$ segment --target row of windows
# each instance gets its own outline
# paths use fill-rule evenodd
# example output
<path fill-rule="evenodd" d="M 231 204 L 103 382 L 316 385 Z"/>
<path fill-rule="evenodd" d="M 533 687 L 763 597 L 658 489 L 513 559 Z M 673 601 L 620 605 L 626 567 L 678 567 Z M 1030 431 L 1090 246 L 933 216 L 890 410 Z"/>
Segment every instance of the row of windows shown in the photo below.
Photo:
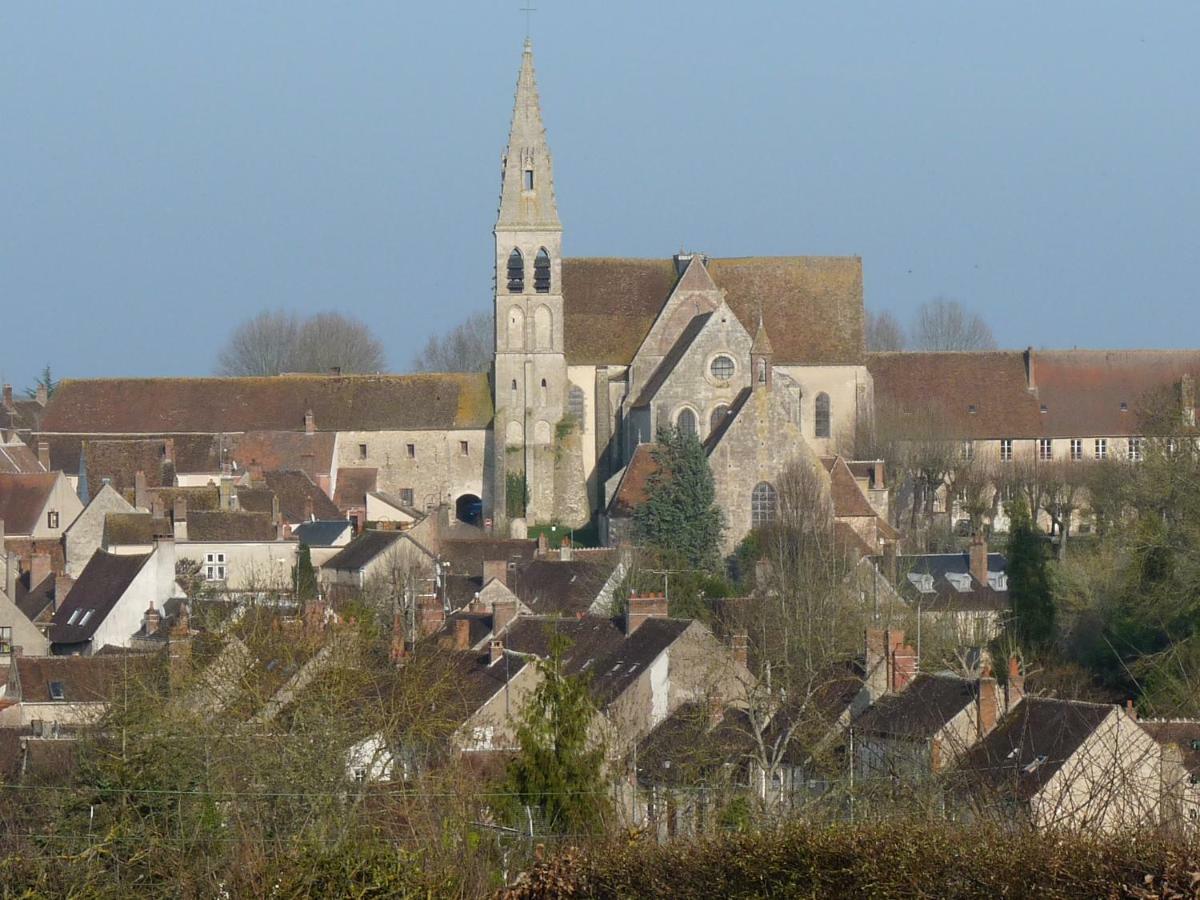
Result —
<path fill-rule="evenodd" d="M 519 249 L 514 248 L 510 254 L 507 263 L 507 286 L 509 293 L 524 293 L 525 287 L 525 264 L 524 257 Z M 533 282 L 535 293 L 550 293 L 551 264 L 548 252 L 545 248 L 541 248 L 535 257 Z"/>
<path fill-rule="evenodd" d="M 1092 459 L 1103 460 L 1109 458 L 1109 442 L 1107 438 L 1094 438 L 1089 449 Z M 1038 438 L 1037 443 L 1037 459 L 1044 462 L 1054 460 L 1053 438 Z M 1127 458 L 1132 461 L 1140 461 L 1143 457 L 1143 438 L 1133 437 L 1127 441 Z M 1085 459 L 1085 439 L 1075 438 L 1069 441 L 1069 460 L 1080 461 Z M 1004 438 L 999 441 L 999 454 L 1001 462 L 1011 462 L 1014 457 L 1014 439 Z M 973 440 L 963 441 L 961 455 L 964 461 L 972 461 L 975 457 L 975 448 Z"/>
<path fill-rule="evenodd" d="M 405 448 L 405 455 L 407 459 L 414 460 L 417 458 L 417 449 L 415 443 L 406 443 Z M 358 443 L 358 460 L 367 460 L 369 455 L 369 447 L 367 443 Z M 460 456 L 469 456 L 469 442 L 465 440 L 460 440 L 459 445 Z"/>
<path fill-rule="evenodd" d="M 831 405 L 829 396 L 823 392 L 817 395 L 815 402 L 814 432 L 816 438 L 829 438 L 831 434 Z M 696 414 L 690 407 L 683 407 L 676 414 L 675 427 L 684 432 L 698 435 Z M 710 415 L 709 433 L 715 431 L 728 413 L 729 407 L 723 404 L 717 406 Z"/>

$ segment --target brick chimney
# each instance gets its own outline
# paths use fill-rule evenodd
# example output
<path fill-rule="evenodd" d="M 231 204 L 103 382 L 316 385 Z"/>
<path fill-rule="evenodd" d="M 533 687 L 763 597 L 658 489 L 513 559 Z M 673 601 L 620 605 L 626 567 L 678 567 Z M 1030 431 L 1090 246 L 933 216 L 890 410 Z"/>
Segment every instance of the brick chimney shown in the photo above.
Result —
<path fill-rule="evenodd" d="M 150 636 L 156 634 L 161 624 L 161 615 L 156 608 L 152 601 L 144 615 L 144 624 L 146 636 Z"/>
<path fill-rule="evenodd" d="M 460 618 L 455 620 L 454 625 L 455 629 L 454 634 L 454 648 L 457 650 L 467 650 L 470 646 L 470 620 L 466 618 Z"/>
<path fill-rule="evenodd" d="M 630 596 L 628 603 L 625 632 L 627 636 L 631 635 L 648 619 L 653 617 L 666 618 L 668 614 L 668 604 L 664 593 L 649 593 L 642 596 Z"/>
<path fill-rule="evenodd" d="M 885 487 L 885 465 L 884 460 L 880 459 L 873 462 L 872 477 L 870 488 L 876 490 L 883 490 Z"/>
<path fill-rule="evenodd" d="M 1021 669 L 1020 662 L 1017 656 L 1013 655 L 1009 657 L 1006 684 L 1006 709 L 1010 710 L 1020 703 L 1024 696 L 1024 675 Z"/>
<path fill-rule="evenodd" d="M 13 396 L 13 389 L 11 384 L 4 384 L 2 396 L 3 409 L 8 410 L 12 410 L 14 407 Z"/>
<path fill-rule="evenodd" d="M 507 586 L 507 561 L 503 559 L 485 559 L 483 565 L 483 584 L 485 585 L 494 579 Z"/>
<path fill-rule="evenodd" d="M 315 433 L 315 419 L 312 409 L 307 409 L 304 415 L 304 423 L 305 433 L 310 435 Z"/>
<path fill-rule="evenodd" d="M 977 731 L 979 740 L 985 738 L 995 727 L 999 712 L 999 690 L 996 678 L 987 675 L 978 679 L 977 692 Z"/>
<path fill-rule="evenodd" d="M 187 515 L 187 507 L 186 498 L 182 496 L 176 496 L 173 502 L 172 519 L 174 537 L 176 541 L 188 541 Z"/>
<path fill-rule="evenodd" d="M 517 616 L 518 607 L 516 598 L 507 599 L 494 601 L 492 605 L 493 627 L 493 634 L 500 634 Z"/>
<path fill-rule="evenodd" d="M 903 643 L 904 632 L 900 631 L 894 631 L 889 634 L 892 642 L 890 650 L 890 686 L 892 692 L 898 692 L 904 689 L 917 675 L 918 661 L 915 649 L 911 646 Z"/>
<path fill-rule="evenodd" d="M 731 651 L 734 661 L 745 667 L 748 666 L 748 635 L 746 631 L 742 630 L 731 635 Z"/>
<path fill-rule="evenodd" d="M 504 655 L 504 642 L 499 639 L 491 639 L 489 646 L 489 666 L 497 663 Z"/>
<path fill-rule="evenodd" d="M 51 471 L 51 464 L 49 446 L 48 442 L 40 440 L 37 444 L 37 454 L 39 462 L 47 472 Z"/>
<path fill-rule="evenodd" d="M 417 597 L 418 618 L 419 616 L 418 633 L 421 638 L 434 633 L 441 629 L 445 622 L 445 611 L 442 603 L 434 593 Z"/>
<path fill-rule="evenodd" d="M 572 542 L 570 536 L 563 536 L 560 546 L 560 560 L 564 562 L 569 562 L 572 558 Z"/>
<path fill-rule="evenodd" d="M 969 572 L 973 579 L 983 586 L 988 586 L 988 547 L 986 539 L 981 532 L 972 536 L 969 552 Z"/>
<path fill-rule="evenodd" d="M 51 558 L 49 554 L 44 552 L 36 552 L 31 555 L 30 564 L 30 575 L 29 588 L 31 590 L 40 585 L 52 574 Z"/>
<path fill-rule="evenodd" d="M 140 510 L 146 510 L 149 506 L 149 502 L 147 494 L 147 484 L 145 472 L 139 469 L 135 474 L 135 495 L 134 506 Z"/>
<path fill-rule="evenodd" d="M 175 453 L 174 438 L 165 438 L 163 445 L 163 462 L 173 464 L 175 460 Z"/>

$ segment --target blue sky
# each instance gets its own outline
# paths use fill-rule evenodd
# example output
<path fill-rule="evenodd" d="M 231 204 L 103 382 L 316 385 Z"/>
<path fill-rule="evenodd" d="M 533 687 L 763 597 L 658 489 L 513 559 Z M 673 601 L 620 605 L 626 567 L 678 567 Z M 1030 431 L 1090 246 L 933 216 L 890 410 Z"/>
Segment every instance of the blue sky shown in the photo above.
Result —
<path fill-rule="evenodd" d="M 943 294 L 982 312 L 1003 346 L 1182 346 L 1198 344 L 1200 101 L 1200 3 L 867 1 L 858 3 L 541 2 L 532 29 L 567 255 L 665 256 L 682 246 L 716 255 L 851 254 L 863 256 L 867 305 L 908 319 L 920 302 Z M 22 387 L 48 362 L 66 376 L 208 374 L 220 345 L 237 321 L 263 308 L 349 311 L 376 326 L 395 370 L 404 369 L 428 334 L 491 304 L 491 245 L 499 170 L 524 31 L 521 1 L 441 3 L 110 3 L 99 4 L 5 3 L 0 23 L 0 374 Z"/>

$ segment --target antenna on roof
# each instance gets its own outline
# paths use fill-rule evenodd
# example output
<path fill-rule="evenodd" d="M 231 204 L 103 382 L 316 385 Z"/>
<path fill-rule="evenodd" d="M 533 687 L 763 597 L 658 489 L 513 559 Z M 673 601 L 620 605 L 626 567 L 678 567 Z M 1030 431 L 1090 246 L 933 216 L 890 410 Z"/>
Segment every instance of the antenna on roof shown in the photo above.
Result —
<path fill-rule="evenodd" d="M 526 0 L 526 4 L 519 9 L 525 14 L 525 46 L 526 50 L 530 49 L 531 43 L 530 37 L 531 19 L 532 13 L 538 10 L 530 4 L 530 0 Z"/>

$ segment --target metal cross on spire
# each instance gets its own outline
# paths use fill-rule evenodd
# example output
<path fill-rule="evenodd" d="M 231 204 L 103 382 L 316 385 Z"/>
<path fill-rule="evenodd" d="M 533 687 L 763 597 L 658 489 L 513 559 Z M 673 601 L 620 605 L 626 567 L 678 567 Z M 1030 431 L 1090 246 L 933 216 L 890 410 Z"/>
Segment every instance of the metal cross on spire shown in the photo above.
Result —
<path fill-rule="evenodd" d="M 526 0 L 526 4 L 519 9 L 525 14 L 525 22 L 526 26 L 525 33 L 525 38 L 528 43 L 530 39 L 531 17 L 532 13 L 536 12 L 537 8 L 532 6 L 530 0 Z"/>

